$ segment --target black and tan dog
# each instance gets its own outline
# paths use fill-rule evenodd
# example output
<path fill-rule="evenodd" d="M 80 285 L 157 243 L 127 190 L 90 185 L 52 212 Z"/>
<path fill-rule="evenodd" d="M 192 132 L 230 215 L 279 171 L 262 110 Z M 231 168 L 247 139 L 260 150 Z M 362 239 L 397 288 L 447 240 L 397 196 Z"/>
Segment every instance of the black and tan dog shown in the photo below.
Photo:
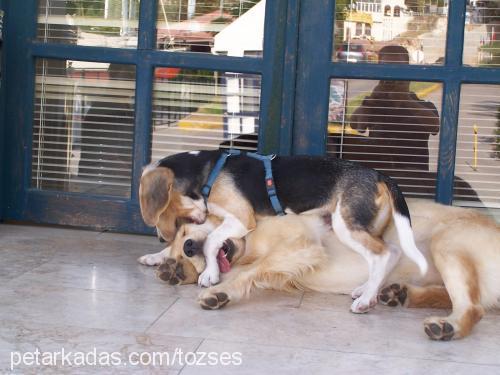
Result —
<path fill-rule="evenodd" d="M 271 164 L 277 193 L 282 205 L 286 210 L 296 213 L 307 213 L 327 220 L 342 243 L 359 253 L 367 260 L 369 269 L 368 281 L 352 292 L 356 298 L 351 307 L 352 311 L 358 313 L 365 312 L 376 303 L 378 291 L 387 275 L 397 262 L 401 253 L 398 247 L 390 246 L 383 241 L 382 236 L 389 223 L 394 221 L 403 252 L 416 263 L 423 274 L 427 271 L 427 262 L 415 245 L 407 205 L 401 192 L 394 181 L 376 171 L 348 161 L 327 157 L 293 156 L 275 158 Z M 206 259 L 206 267 L 199 277 L 199 284 L 207 287 L 219 282 L 219 268 L 217 258 L 227 238 L 239 239 L 255 228 L 257 219 L 275 215 L 266 190 L 264 167 L 260 161 L 245 155 L 231 156 L 216 179 L 206 205 L 201 193 L 202 188 L 223 151 L 196 151 L 169 156 L 145 168 L 141 177 L 140 194 L 141 211 L 146 224 L 156 227 L 160 235 L 169 242 L 173 240 L 179 219 L 187 219 L 199 224 L 205 222 L 207 212 L 221 219 L 221 223 L 209 233 L 202 249 Z"/>
<path fill-rule="evenodd" d="M 412 200 L 409 204 L 416 241 L 431 265 L 429 271 L 423 278 L 419 273 L 415 265 L 405 258 L 401 259 L 387 278 L 387 287 L 381 290 L 378 301 L 389 306 L 423 307 L 452 309 L 451 315 L 429 317 L 424 322 L 424 330 L 430 338 L 436 340 L 449 340 L 467 336 L 483 315 L 485 309 L 500 306 L 500 227 L 492 220 L 472 210 L 446 206 L 423 200 Z M 315 216 L 291 214 L 283 217 L 271 217 L 260 220 L 256 229 L 243 240 L 228 239 L 223 246 L 229 272 L 223 274 L 222 283 L 200 292 L 199 303 L 205 309 L 217 309 L 229 304 L 233 304 L 250 294 L 252 290 L 262 288 L 281 290 L 299 289 L 341 294 L 347 294 L 367 278 L 366 265 L 362 258 L 341 244 L 321 219 Z M 144 255 L 138 262 L 151 265 L 161 264 L 157 271 L 159 277 L 173 285 L 196 283 L 199 275 L 205 268 L 205 262 L 201 247 L 210 230 L 219 224 L 219 220 L 210 216 L 205 225 L 188 224 L 181 227 L 171 247 L 160 253 Z M 387 242 L 397 242 L 397 235 L 392 224 L 383 236 Z M 197 250 L 191 258 L 185 255 L 186 248 L 193 249 L 193 242 Z"/>

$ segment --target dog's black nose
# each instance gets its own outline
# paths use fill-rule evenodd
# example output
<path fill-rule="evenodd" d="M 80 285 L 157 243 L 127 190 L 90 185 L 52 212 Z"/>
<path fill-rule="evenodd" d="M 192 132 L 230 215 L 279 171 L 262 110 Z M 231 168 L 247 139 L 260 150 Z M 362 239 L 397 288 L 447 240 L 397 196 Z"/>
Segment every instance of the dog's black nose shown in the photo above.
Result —
<path fill-rule="evenodd" d="M 185 241 L 183 248 L 186 255 L 186 256 L 190 257 L 194 256 L 195 252 L 194 243 L 191 239 L 189 239 Z"/>

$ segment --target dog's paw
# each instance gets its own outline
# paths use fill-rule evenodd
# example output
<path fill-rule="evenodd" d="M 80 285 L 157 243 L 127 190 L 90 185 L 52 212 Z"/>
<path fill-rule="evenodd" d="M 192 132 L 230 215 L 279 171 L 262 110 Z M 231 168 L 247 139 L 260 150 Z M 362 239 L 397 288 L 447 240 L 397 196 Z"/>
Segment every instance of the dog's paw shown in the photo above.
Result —
<path fill-rule="evenodd" d="M 217 266 L 213 267 L 208 267 L 207 265 L 207 267 L 200 275 L 198 279 L 198 284 L 203 287 L 209 287 L 218 283 L 219 281 L 219 270 Z"/>
<path fill-rule="evenodd" d="M 227 294 L 223 292 L 212 293 L 211 291 L 207 293 L 202 293 L 199 298 L 199 302 L 201 307 L 206 310 L 214 310 L 219 309 L 225 306 L 230 300 Z"/>
<path fill-rule="evenodd" d="M 366 283 L 364 283 L 364 284 L 354 289 L 352 293 L 351 294 L 351 298 L 354 300 L 359 298 L 363 293 L 366 287 Z"/>
<path fill-rule="evenodd" d="M 156 266 L 162 264 L 168 257 L 167 253 L 166 252 L 167 248 L 157 253 L 147 254 L 142 256 L 137 259 L 137 261 L 141 264 L 149 266 Z"/>
<path fill-rule="evenodd" d="M 456 331 L 453 325 L 444 318 L 435 317 L 431 317 L 424 320 L 424 329 L 429 338 L 433 340 L 448 341 L 455 337 Z"/>
<path fill-rule="evenodd" d="M 167 258 L 164 263 L 159 266 L 156 272 L 157 277 L 164 281 L 169 283 L 171 285 L 178 285 L 182 283 L 186 278 L 183 267 L 183 263 L 182 259 L 177 260 L 172 258 Z"/>
<path fill-rule="evenodd" d="M 377 297 L 371 298 L 365 298 L 362 294 L 362 296 L 354 300 L 350 308 L 351 312 L 359 314 L 367 312 L 377 304 Z"/>
<path fill-rule="evenodd" d="M 378 297 L 380 303 L 388 306 L 395 307 L 399 305 L 404 306 L 408 296 L 408 291 L 406 286 L 401 286 L 395 283 L 387 287 L 382 289 Z"/>

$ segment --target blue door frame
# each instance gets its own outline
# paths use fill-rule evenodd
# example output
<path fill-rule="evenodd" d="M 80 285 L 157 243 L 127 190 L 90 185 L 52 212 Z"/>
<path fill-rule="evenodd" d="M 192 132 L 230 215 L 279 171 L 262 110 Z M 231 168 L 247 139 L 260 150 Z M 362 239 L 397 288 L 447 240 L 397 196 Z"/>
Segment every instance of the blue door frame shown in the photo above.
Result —
<path fill-rule="evenodd" d="M 355 64 L 335 63 L 331 61 L 335 0 L 273 0 L 266 3 L 264 54 L 263 59 L 230 57 L 190 53 L 167 53 L 155 50 L 156 0 L 142 0 L 140 6 L 138 49 L 115 49 L 40 43 L 36 41 L 37 0 L 2 0 L 6 11 L 3 72 L 8 72 L 2 84 L 2 98 L 5 102 L 0 131 L 4 136 L 3 153 L 0 146 L 0 169 L 2 180 L 0 191 L 0 214 L 7 219 L 80 226 L 123 231 L 142 232 L 147 231 L 140 216 L 137 195 L 138 183 L 142 167 L 149 161 L 149 153 L 153 72 L 155 66 L 165 66 L 260 74 L 262 79 L 261 111 L 259 149 L 262 153 L 276 152 L 283 154 L 324 154 L 326 144 L 329 84 L 331 78 L 412 80 L 439 82 L 443 84 L 443 104 L 441 122 L 436 200 L 450 205 L 453 198 L 453 181 L 461 83 L 477 83 L 500 84 L 500 68 L 475 68 L 462 66 L 462 53 L 466 0 L 450 0 L 445 64 L 441 66 Z M 34 58 L 50 58 L 133 64 L 137 66 L 134 160 L 132 175 L 132 193 L 129 199 L 30 189 L 32 124 L 34 93 Z M 317 44 L 321 35 L 321 46 Z"/>

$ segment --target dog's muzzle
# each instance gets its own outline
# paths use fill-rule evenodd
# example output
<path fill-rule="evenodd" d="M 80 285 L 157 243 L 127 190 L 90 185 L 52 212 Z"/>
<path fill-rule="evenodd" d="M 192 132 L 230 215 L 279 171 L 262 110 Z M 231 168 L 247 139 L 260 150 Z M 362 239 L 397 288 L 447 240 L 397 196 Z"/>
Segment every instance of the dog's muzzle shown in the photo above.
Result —
<path fill-rule="evenodd" d="M 203 243 L 201 242 L 196 242 L 190 239 L 187 239 L 184 243 L 183 248 L 184 252 L 187 257 L 192 257 L 197 254 L 201 252 L 203 248 Z"/>

